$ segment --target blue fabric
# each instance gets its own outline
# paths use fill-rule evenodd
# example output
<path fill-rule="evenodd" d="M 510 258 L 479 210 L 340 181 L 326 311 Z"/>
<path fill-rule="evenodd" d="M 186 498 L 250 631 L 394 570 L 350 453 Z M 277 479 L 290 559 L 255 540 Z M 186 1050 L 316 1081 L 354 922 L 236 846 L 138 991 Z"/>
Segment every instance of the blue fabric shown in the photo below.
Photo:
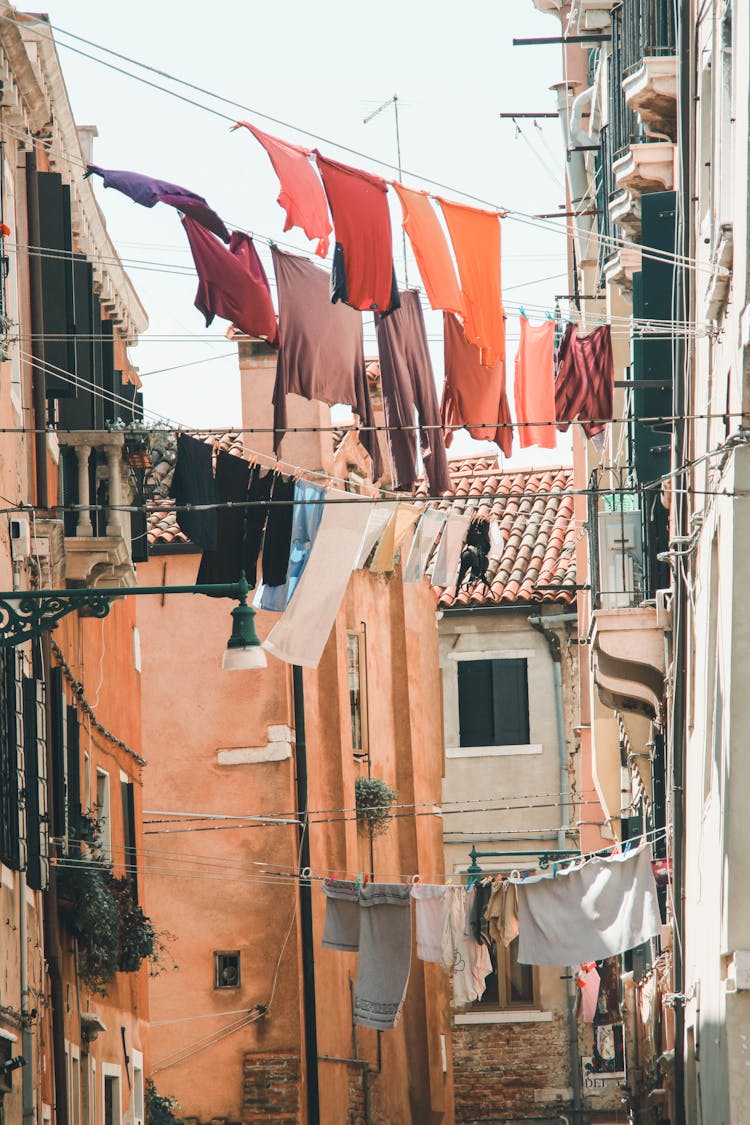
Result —
<path fill-rule="evenodd" d="M 295 482 L 291 546 L 287 577 L 284 585 L 272 587 L 261 584 L 253 603 L 258 608 L 282 613 L 289 603 L 305 568 L 323 513 L 323 504 L 312 502 L 323 498 L 325 491 L 323 487 L 304 480 Z"/>

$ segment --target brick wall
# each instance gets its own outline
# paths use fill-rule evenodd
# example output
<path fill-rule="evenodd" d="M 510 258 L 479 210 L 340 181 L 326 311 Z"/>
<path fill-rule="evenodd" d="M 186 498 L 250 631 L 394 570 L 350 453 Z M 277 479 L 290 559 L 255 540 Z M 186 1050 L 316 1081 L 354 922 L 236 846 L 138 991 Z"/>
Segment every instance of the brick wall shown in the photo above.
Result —
<path fill-rule="evenodd" d="M 274 1122 L 280 1125 L 295 1125 L 298 1120 L 300 1097 L 300 1058 L 295 1053 L 249 1053 L 244 1056 L 243 1093 L 243 1123 L 258 1122 Z"/>
<path fill-rule="evenodd" d="M 552 1120 L 571 1100 L 568 1057 L 567 1023 L 564 1017 L 556 1015 L 550 1023 L 512 1023 L 460 1026 L 453 1028 L 453 1055 L 456 1122 L 476 1124 L 516 1116 L 520 1119 L 549 1116 Z"/>

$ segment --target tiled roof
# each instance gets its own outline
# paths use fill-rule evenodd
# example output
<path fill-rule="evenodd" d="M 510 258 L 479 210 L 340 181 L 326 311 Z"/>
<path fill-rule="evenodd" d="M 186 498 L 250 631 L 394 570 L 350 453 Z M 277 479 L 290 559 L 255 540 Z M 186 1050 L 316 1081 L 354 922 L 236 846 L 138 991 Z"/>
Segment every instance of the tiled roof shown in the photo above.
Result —
<path fill-rule="evenodd" d="M 464 513 L 496 523 L 500 545 L 491 553 L 487 574 L 489 589 L 480 582 L 456 592 L 455 587 L 438 589 L 440 604 L 445 607 L 506 605 L 518 603 L 562 602 L 568 604 L 574 602 L 576 578 L 575 551 L 576 533 L 572 495 L 560 495 L 572 486 L 572 467 L 515 470 L 498 468 L 495 458 L 476 456 L 449 460 L 453 491 L 434 507 Z"/>
<path fill-rule="evenodd" d="M 161 445 L 155 444 L 151 449 L 152 466 L 146 478 L 145 489 L 149 498 L 147 522 L 148 541 L 150 545 L 187 544 L 189 540 L 178 526 L 173 502 L 169 496 L 176 458 L 176 438 L 170 434 Z M 237 456 L 245 456 L 241 436 L 229 430 L 229 432 L 206 435 L 204 439 L 207 444 L 214 444 L 216 449 L 225 451 Z"/>

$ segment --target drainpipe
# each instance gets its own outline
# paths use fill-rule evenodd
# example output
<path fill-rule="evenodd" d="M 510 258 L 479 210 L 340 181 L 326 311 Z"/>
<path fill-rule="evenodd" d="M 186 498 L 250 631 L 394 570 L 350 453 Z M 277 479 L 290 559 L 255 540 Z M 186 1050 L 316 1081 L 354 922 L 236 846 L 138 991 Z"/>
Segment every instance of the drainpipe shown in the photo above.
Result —
<path fill-rule="evenodd" d="M 584 153 L 577 151 L 570 151 L 579 143 L 572 134 L 573 121 L 572 116 L 576 100 L 574 90 L 578 83 L 560 82 L 549 88 L 556 93 L 558 110 L 566 156 L 566 165 L 571 205 L 573 212 L 592 210 L 596 200 L 589 195 L 591 183 L 586 166 Z M 583 265 L 589 257 L 589 247 L 590 237 L 594 227 L 594 217 L 589 214 L 577 215 L 574 222 L 579 265 Z M 586 89 L 580 97 L 584 97 L 590 92 Z M 587 138 L 586 143 L 590 145 L 591 139 Z"/>
<path fill-rule="evenodd" d="M 33 1124 L 36 1119 L 34 1103 L 34 1056 L 29 999 L 28 966 L 28 946 L 26 893 L 27 885 L 25 868 L 19 872 L 19 890 L 20 898 L 19 921 L 20 967 L 22 1038 L 22 1055 L 26 1061 L 22 1071 L 22 1116 L 24 1125 Z"/>
<path fill-rule="evenodd" d="M 305 1033 L 305 1067 L 308 1125 L 319 1125 L 320 1117 L 317 1032 L 312 897 L 311 880 L 300 880 L 299 890 L 300 902 L 300 923 L 303 985 L 303 1010 Z M 299 866 L 301 871 L 310 866 L 309 824 L 307 819 L 308 807 L 308 781 L 304 703 L 303 669 L 293 664 L 293 701 L 294 705 L 297 814 L 299 825 Z"/>
<path fill-rule="evenodd" d="M 566 833 L 569 826 L 570 812 L 568 767 L 562 684 L 561 657 L 561 646 L 558 634 L 549 625 L 572 623 L 578 620 L 577 614 L 572 613 L 546 617 L 531 616 L 527 619 L 530 626 L 543 635 L 547 641 L 553 665 L 554 689 L 558 748 L 561 806 L 561 825 L 558 831 L 558 847 L 563 850 L 566 846 Z"/>
<path fill-rule="evenodd" d="M 558 745 L 561 806 L 561 825 L 558 831 L 558 848 L 566 848 L 566 833 L 569 823 L 570 813 L 568 769 L 562 685 L 560 636 L 549 626 L 577 622 L 578 616 L 575 612 L 544 617 L 531 615 L 527 619 L 529 625 L 544 636 L 548 645 L 553 664 L 554 688 Z M 582 1088 L 576 1016 L 577 998 L 573 967 L 565 975 L 567 995 L 566 1015 L 569 1067 L 573 1097 L 572 1115 L 575 1122 L 583 1121 Z"/>
<path fill-rule="evenodd" d="M 49 884 L 44 905 L 44 951 L 50 977 L 53 1057 L 54 1066 L 55 1118 L 57 1125 L 69 1125 L 67 1077 L 65 1065 L 64 993 L 63 980 L 63 958 L 57 896 L 57 868 L 51 864 L 49 874 Z M 52 731 L 49 671 L 51 667 L 50 635 L 48 631 L 41 637 L 42 663 L 46 680 L 46 731 Z M 48 809 L 53 809 L 53 797 L 51 790 L 55 775 L 52 738 L 48 737 L 46 741 L 46 755 L 48 786 Z"/>

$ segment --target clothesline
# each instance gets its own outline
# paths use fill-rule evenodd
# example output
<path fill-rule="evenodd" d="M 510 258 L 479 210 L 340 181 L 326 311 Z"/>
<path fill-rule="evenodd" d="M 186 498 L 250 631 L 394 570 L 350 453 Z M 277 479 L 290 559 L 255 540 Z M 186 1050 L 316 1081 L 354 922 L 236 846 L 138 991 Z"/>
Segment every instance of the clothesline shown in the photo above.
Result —
<path fill-rule="evenodd" d="M 266 120 L 344 151 L 390 170 L 431 185 L 442 191 L 448 191 L 486 207 L 503 212 L 511 219 L 550 231 L 554 230 L 548 223 L 522 211 L 505 207 L 428 178 L 418 173 L 398 169 L 396 165 L 376 158 L 294 125 L 212 92 L 124 55 L 53 25 L 53 30 L 69 36 L 148 71 L 152 72 L 175 83 L 202 93 Z M 80 50 L 67 43 L 60 43 L 63 47 L 92 61 L 119 72 L 132 79 L 230 122 L 234 126 L 235 122 L 231 116 L 143 78 Z M 666 260 L 683 259 L 687 268 L 701 268 L 710 272 L 710 265 L 681 255 L 670 254 L 623 239 L 608 238 L 611 244 L 643 251 L 648 256 L 663 255 Z M 0 17 L 14 23 L 12 17 Z M 44 24 L 44 33 L 50 25 Z M 47 37 L 53 39 L 51 30 Z"/>

